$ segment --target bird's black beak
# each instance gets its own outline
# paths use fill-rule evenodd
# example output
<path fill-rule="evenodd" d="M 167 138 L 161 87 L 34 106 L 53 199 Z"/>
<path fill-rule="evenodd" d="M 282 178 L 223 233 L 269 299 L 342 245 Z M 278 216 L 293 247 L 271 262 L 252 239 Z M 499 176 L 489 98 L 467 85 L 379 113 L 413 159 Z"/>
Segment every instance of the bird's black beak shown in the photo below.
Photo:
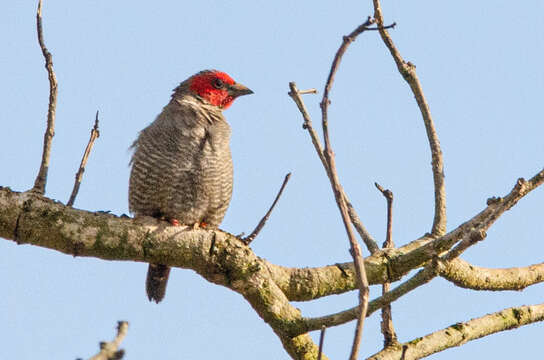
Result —
<path fill-rule="evenodd" d="M 228 87 L 228 94 L 235 98 L 239 96 L 253 94 L 253 91 L 241 84 L 237 83 L 233 84 Z"/>

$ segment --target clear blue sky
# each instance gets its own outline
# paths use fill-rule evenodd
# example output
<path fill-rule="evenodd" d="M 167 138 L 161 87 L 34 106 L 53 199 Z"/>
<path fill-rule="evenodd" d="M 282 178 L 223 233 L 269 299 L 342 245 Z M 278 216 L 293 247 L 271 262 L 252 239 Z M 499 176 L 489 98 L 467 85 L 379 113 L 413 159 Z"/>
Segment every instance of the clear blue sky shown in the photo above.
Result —
<path fill-rule="evenodd" d="M 256 92 L 237 101 L 225 114 L 233 128 L 232 149 L 235 166 L 235 188 L 232 202 L 222 227 L 231 233 L 250 232 L 270 203 L 286 172 L 294 174 L 272 218 L 252 247 L 256 254 L 278 264 L 290 266 L 320 266 L 349 260 L 348 243 L 325 175 L 306 133 L 301 129 L 301 117 L 288 95 L 288 81 L 296 81 L 300 89 L 323 86 L 340 39 L 372 14 L 370 1 L 258 1 L 248 2 L 204 1 L 45 1 L 43 14 L 46 43 L 53 55 L 59 86 L 56 133 L 46 195 L 66 203 L 96 110 L 100 109 L 100 137 L 93 150 L 75 207 L 88 210 L 110 210 L 116 214 L 127 213 L 128 149 L 140 129 L 150 123 L 168 101 L 172 89 L 183 79 L 204 68 L 219 68 Z M 405 58 L 415 64 L 432 111 L 444 153 L 450 230 L 483 209 L 487 197 L 506 195 L 518 177 L 530 177 L 542 168 L 544 151 L 542 111 L 544 38 L 544 4 L 538 0 L 520 4 L 508 1 L 476 2 L 463 0 L 450 3 L 431 1 L 385 1 L 385 21 L 399 23 L 391 35 Z M 148 302 L 144 292 L 145 264 L 76 258 L 45 249 L 0 240 L 0 336 L 4 359 L 65 359 L 86 358 L 98 351 L 98 341 L 112 339 L 116 320 L 129 320 L 131 325 L 124 345 L 128 359 L 235 359 L 287 359 L 278 339 L 240 295 L 204 281 L 192 271 L 173 269 L 165 300 L 159 306 Z M 331 95 L 330 124 L 341 180 L 368 228 L 377 239 L 384 239 L 385 203 L 372 184 L 375 180 L 395 193 L 394 241 L 402 245 L 430 230 L 433 214 L 430 154 L 416 103 L 376 32 L 361 36 L 347 51 Z M 0 184 L 22 192 L 32 186 L 40 160 L 48 94 L 47 78 L 35 33 L 36 1 L 5 1 L 0 14 L 0 120 Z M 393 304 L 393 316 L 400 341 L 407 341 L 447 326 L 511 306 L 542 302 L 542 284 L 520 292 L 474 292 L 455 288 L 444 280 L 438 279 Z M 501 267 L 526 265 L 543 261 L 543 189 L 538 189 L 501 218 L 486 240 L 468 251 L 463 258 L 480 266 Z M 434 359 L 483 358 L 532 358 L 541 351 L 543 324 L 536 324 L 511 332 L 502 333 L 435 355 Z M 354 324 L 328 329 L 324 351 L 333 359 L 348 358 Z M 298 305 L 305 315 L 323 315 L 355 305 L 355 292 Z M 381 347 L 378 313 L 367 321 L 361 354 L 370 355 Z M 319 96 L 306 95 L 306 101 L 316 124 L 319 120 Z M 379 295 L 379 287 L 371 288 L 371 298 Z"/>

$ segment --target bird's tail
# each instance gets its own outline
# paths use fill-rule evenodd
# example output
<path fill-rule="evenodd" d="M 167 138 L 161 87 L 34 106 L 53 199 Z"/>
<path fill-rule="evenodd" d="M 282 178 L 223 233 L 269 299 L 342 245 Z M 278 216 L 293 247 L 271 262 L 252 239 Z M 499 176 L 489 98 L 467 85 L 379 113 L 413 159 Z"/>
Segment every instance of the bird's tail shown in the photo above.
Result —
<path fill-rule="evenodd" d="M 150 301 L 154 301 L 158 303 L 164 298 L 169 275 L 171 268 L 165 265 L 159 264 L 150 264 L 148 268 L 146 283 L 146 289 L 147 295 Z"/>

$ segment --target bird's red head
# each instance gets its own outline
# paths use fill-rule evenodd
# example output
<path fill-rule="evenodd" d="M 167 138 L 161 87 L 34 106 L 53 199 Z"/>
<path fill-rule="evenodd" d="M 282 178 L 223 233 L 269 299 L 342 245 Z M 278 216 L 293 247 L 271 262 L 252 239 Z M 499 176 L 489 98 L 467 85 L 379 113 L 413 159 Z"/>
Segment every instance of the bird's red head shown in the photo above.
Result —
<path fill-rule="evenodd" d="M 236 97 L 254 93 L 252 91 L 243 85 L 235 82 L 228 74 L 215 70 L 207 70 L 196 74 L 190 78 L 189 85 L 190 90 L 212 105 L 216 106 L 222 109 L 227 109 Z"/>

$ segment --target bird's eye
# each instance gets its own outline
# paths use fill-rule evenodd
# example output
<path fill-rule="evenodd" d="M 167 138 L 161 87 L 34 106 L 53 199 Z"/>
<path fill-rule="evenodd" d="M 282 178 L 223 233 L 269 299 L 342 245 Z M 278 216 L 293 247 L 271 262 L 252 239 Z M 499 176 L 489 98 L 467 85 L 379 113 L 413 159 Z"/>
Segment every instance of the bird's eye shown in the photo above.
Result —
<path fill-rule="evenodd" d="M 213 86 L 217 89 L 219 89 L 223 87 L 224 86 L 224 82 L 221 79 L 217 78 L 213 80 Z"/>

